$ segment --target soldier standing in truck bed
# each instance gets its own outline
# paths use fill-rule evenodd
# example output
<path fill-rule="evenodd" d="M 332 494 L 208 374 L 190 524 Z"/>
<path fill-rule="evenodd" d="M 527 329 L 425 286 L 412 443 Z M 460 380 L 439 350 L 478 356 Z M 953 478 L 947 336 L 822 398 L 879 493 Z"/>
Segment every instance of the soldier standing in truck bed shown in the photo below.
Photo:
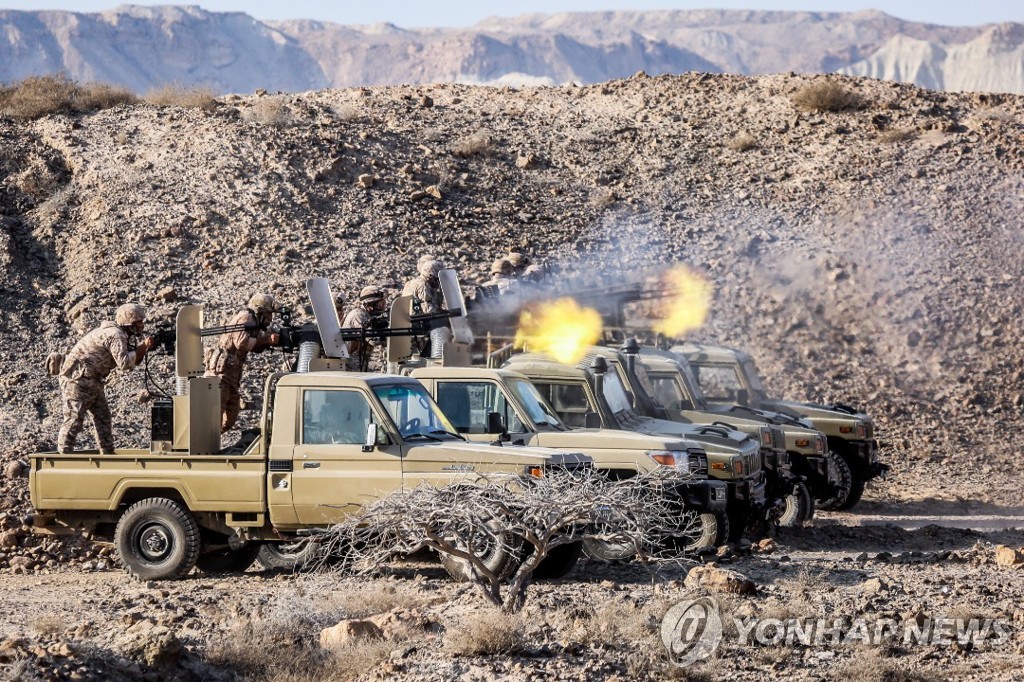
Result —
<path fill-rule="evenodd" d="M 244 330 L 220 334 L 216 347 L 207 350 L 205 358 L 205 376 L 220 376 L 221 418 L 221 433 L 231 430 L 237 420 L 241 409 L 240 384 L 245 362 L 250 352 L 276 345 L 280 342 L 279 334 L 266 331 L 276 307 L 275 297 L 267 294 L 256 294 L 249 300 L 247 308 L 239 312 L 228 322 L 228 326 L 245 325 Z"/>
<path fill-rule="evenodd" d="M 59 373 L 62 398 L 63 419 L 58 436 L 58 451 L 63 454 L 74 450 L 76 439 L 81 431 L 86 413 L 91 413 L 99 449 L 102 454 L 114 454 L 114 443 L 111 414 L 104 390 L 104 382 L 115 367 L 127 371 L 137 366 L 156 343 L 152 337 L 147 337 L 134 350 L 129 347 L 129 337 L 143 333 L 146 311 L 137 304 L 126 304 L 117 308 L 114 321 L 105 321 L 78 341 L 61 364 Z"/>
<path fill-rule="evenodd" d="M 348 329 L 369 329 L 374 319 L 382 314 L 386 307 L 386 296 L 381 288 L 371 285 L 363 288 L 359 295 L 359 305 L 351 310 L 344 318 L 342 327 Z M 350 356 L 350 371 L 379 371 L 382 367 L 382 363 L 374 357 L 381 343 L 378 339 L 367 338 L 348 341 L 348 349 Z"/>
<path fill-rule="evenodd" d="M 444 299 L 439 279 L 439 273 L 444 267 L 442 262 L 429 255 L 422 255 L 417 262 L 418 276 L 408 281 L 403 288 L 402 295 L 413 297 L 412 310 L 413 315 L 441 313 L 445 311 Z M 446 326 L 439 326 L 432 329 L 428 338 L 413 341 L 421 355 L 440 359 L 444 343 L 450 338 L 450 329 Z"/>

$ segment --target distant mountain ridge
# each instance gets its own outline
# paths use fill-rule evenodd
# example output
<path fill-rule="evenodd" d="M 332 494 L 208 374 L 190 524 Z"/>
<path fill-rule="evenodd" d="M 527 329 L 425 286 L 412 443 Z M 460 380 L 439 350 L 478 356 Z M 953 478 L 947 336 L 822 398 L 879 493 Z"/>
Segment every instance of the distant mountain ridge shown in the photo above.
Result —
<path fill-rule="evenodd" d="M 697 71 L 755 74 L 782 72 L 835 72 L 911 82 L 928 88 L 1024 93 L 1024 24 L 1010 23 L 970 27 L 948 27 L 905 21 L 874 10 L 854 13 L 677 10 L 536 14 L 487 19 L 466 29 L 404 29 L 390 24 L 351 26 L 313 20 L 259 21 L 244 13 L 218 13 L 191 6 L 126 6 L 99 13 L 0 10 L 0 81 L 9 82 L 29 75 L 63 71 L 75 79 L 115 82 L 143 92 L 170 82 L 207 85 L 220 92 L 249 92 L 257 88 L 288 91 L 367 85 L 439 82 L 527 84 L 593 83 L 626 76 L 641 70 L 652 74 Z"/>

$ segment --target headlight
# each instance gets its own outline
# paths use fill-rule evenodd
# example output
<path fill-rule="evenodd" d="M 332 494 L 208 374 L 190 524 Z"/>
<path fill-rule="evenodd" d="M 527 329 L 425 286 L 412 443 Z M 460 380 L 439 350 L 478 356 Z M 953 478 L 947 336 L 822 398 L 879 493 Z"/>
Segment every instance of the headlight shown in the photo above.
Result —
<path fill-rule="evenodd" d="M 825 436 L 819 433 L 815 438 L 815 445 L 816 453 L 820 455 L 824 455 L 826 451 L 827 447 L 827 442 Z"/>
<path fill-rule="evenodd" d="M 867 437 L 867 430 L 866 425 L 862 422 L 858 421 L 856 425 L 856 430 L 857 438 L 862 440 Z"/>
<path fill-rule="evenodd" d="M 526 469 L 528 475 L 535 478 L 544 478 L 544 468 L 540 465 L 529 465 Z"/>
<path fill-rule="evenodd" d="M 647 451 L 646 454 L 656 463 L 663 466 L 675 466 L 684 465 L 688 463 L 685 457 L 686 453 L 682 453 L 674 451 L 660 450 L 656 451 Z"/>
<path fill-rule="evenodd" d="M 766 427 L 760 427 L 761 444 L 765 447 L 770 449 L 774 447 L 773 441 L 772 432 L 770 428 L 765 426 Z"/>
<path fill-rule="evenodd" d="M 701 451 L 688 452 L 684 451 L 677 451 L 660 450 L 645 452 L 653 461 L 662 466 L 676 467 L 682 472 L 692 474 L 707 473 L 707 455 Z"/>
<path fill-rule="evenodd" d="M 734 457 L 732 461 L 732 465 L 733 473 L 738 476 L 743 476 L 745 470 L 743 461 L 742 457 Z"/>

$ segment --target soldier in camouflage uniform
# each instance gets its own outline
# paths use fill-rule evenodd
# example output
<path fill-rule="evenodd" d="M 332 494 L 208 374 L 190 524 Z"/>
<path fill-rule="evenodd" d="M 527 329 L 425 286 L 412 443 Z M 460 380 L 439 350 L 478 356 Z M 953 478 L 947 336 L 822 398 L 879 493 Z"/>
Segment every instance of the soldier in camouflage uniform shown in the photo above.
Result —
<path fill-rule="evenodd" d="M 359 306 L 353 309 L 346 315 L 342 324 L 342 328 L 351 328 L 366 329 L 370 328 L 372 319 L 379 316 L 386 310 L 386 298 L 383 290 L 375 286 L 366 286 L 361 291 L 359 297 Z M 348 347 L 350 358 L 350 369 L 354 371 L 379 371 L 383 365 L 379 358 L 375 358 L 376 352 L 380 345 L 379 339 L 358 339 L 349 342 Z"/>
<path fill-rule="evenodd" d="M 104 382 L 115 367 L 125 371 L 135 368 L 156 344 L 152 337 L 147 337 L 134 350 L 129 347 L 129 337 L 143 333 L 145 322 L 145 311 L 140 305 L 126 304 L 117 308 L 114 322 L 106 321 L 78 341 L 61 364 L 59 375 L 62 398 L 63 419 L 58 436 L 58 452 L 65 453 L 74 450 L 76 438 L 81 431 L 86 413 L 91 413 L 100 453 L 114 454 L 114 444 L 111 415 L 104 391 Z"/>
<path fill-rule="evenodd" d="M 216 347 L 207 350 L 205 358 L 205 376 L 220 376 L 221 414 L 221 433 L 227 432 L 235 425 L 241 409 L 240 384 L 245 362 L 250 352 L 280 343 L 279 334 L 266 331 L 276 307 L 275 299 L 269 294 L 256 294 L 249 300 L 247 308 L 239 312 L 228 322 L 228 326 L 243 325 L 247 327 L 244 331 L 230 332 L 220 335 Z"/>
<path fill-rule="evenodd" d="M 402 295 L 413 297 L 412 311 L 414 315 L 443 313 L 446 309 L 438 275 L 444 267 L 442 262 L 429 255 L 423 255 L 417 262 L 418 276 L 407 282 L 403 288 Z M 446 325 L 431 330 L 429 339 L 414 339 L 413 342 L 423 356 L 440 359 L 444 343 L 450 338 L 450 330 Z"/>
<path fill-rule="evenodd" d="M 531 265 L 532 261 L 528 256 L 520 252 L 510 252 L 505 258 L 512 265 L 513 271 L 511 277 L 518 279 L 523 277 L 527 268 Z"/>
<path fill-rule="evenodd" d="M 516 287 L 516 280 L 513 279 L 514 267 L 512 263 L 506 258 L 499 258 L 493 262 L 490 270 L 491 278 L 484 286 L 493 287 L 500 296 L 515 291 Z"/>

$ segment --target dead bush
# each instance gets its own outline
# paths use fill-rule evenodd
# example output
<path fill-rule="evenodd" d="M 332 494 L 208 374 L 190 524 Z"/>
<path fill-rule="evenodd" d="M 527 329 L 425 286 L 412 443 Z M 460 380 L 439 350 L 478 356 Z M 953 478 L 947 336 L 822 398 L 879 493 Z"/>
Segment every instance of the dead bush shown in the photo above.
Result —
<path fill-rule="evenodd" d="M 460 157 L 483 156 L 490 156 L 493 152 L 493 145 L 492 138 L 489 132 L 481 129 L 459 140 L 453 145 L 452 150 L 453 154 Z"/>
<path fill-rule="evenodd" d="M 863 108 L 864 102 L 860 95 L 837 82 L 830 80 L 826 80 L 812 83 L 802 88 L 792 96 L 792 102 L 799 110 L 811 112 L 836 112 Z"/>
<path fill-rule="evenodd" d="M 877 653 L 869 649 L 864 649 L 854 658 L 834 671 L 837 679 L 857 680 L 859 682 L 924 682 L 930 678 L 906 665 L 902 665 L 891 658 L 880 658 Z"/>
<path fill-rule="evenodd" d="M 188 87 L 178 84 L 169 84 L 149 92 L 144 99 L 147 103 L 158 106 L 186 108 L 197 108 L 207 111 L 215 109 L 217 104 L 214 91 L 207 87 Z"/>
<path fill-rule="evenodd" d="M 917 137 L 917 131 L 913 129 L 888 129 L 878 134 L 878 140 L 883 143 L 892 144 L 908 141 Z"/>
<path fill-rule="evenodd" d="M 125 88 L 103 83 L 79 84 L 62 74 L 29 77 L 15 83 L 0 87 L 0 112 L 17 119 L 32 120 L 49 115 L 91 112 L 137 102 L 135 95 Z"/>
<path fill-rule="evenodd" d="M 453 654 L 466 656 L 481 655 L 506 655 L 522 650 L 524 641 L 524 627 L 521 619 L 515 615 L 510 615 L 494 609 L 488 609 L 463 619 L 454 627 L 449 629 L 445 635 L 445 648 Z"/>
<path fill-rule="evenodd" d="M 332 112 L 337 119 L 343 122 L 355 122 L 360 120 L 363 116 L 361 109 L 353 104 L 344 104 L 333 107 Z"/>
<path fill-rule="evenodd" d="M 292 123 L 294 116 L 284 97 L 278 96 L 276 97 L 265 97 L 257 100 L 250 108 L 243 110 L 242 115 L 243 120 L 258 124 L 276 127 L 286 127 Z"/>
<path fill-rule="evenodd" d="M 750 150 L 758 146 L 758 141 L 752 134 L 746 131 L 741 131 L 727 142 L 727 147 L 732 150 L 741 152 Z"/>
<path fill-rule="evenodd" d="M 331 605 L 336 607 L 349 618 L 362 618 L 387 612 L 400 607 L 407 608 L 414 608 L 422 606 L 427 601 L 423 598 L 418 596 L 400 593 L 391 585 L 381 585 L 373 581 L 364 587 L 347 590 L 331 599 Z"/>
<path fill-rule="evenodd" d="M 63 631 L 63 621 L 56 616 L 50 615 L 44 615 L 36 619 L 31 625 L 37 634 L 43 637 L 51 637 Z"/>

